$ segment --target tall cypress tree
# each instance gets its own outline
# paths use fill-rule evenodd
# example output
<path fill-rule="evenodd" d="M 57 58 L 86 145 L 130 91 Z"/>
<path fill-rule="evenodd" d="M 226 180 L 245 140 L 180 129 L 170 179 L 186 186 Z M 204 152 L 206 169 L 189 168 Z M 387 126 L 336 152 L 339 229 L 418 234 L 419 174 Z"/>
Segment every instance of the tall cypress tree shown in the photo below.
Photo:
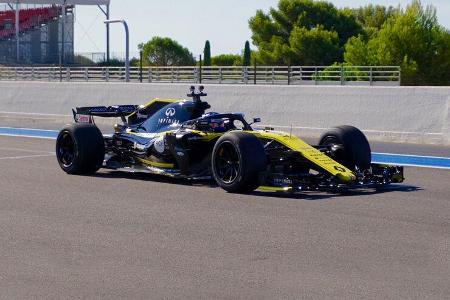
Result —
<path fill-rule="evenodd" d="M 243 57 L 243 66 L 250 66 L 251 62 L 251 54 L 250 45 L 249 41 L 246 41 L 245 46 Z"/>
<path fill-rule="evenodd" d="M 208 39 L 205 43 L 204 52 L 204 66 L 211 66 L 211 54 L 210 43 Z"/>

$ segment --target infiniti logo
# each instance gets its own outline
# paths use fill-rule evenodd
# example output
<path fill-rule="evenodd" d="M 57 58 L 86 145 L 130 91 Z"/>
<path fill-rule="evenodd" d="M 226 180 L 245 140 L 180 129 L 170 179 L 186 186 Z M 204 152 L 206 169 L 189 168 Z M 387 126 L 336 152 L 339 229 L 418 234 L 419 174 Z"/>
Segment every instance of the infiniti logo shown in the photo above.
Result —
<path fill-rule="evenodd" d="M 167 117 L 173 117 L 175 114 L 176 113 L 175 108 L 168 108 L 165 113 Z"/>

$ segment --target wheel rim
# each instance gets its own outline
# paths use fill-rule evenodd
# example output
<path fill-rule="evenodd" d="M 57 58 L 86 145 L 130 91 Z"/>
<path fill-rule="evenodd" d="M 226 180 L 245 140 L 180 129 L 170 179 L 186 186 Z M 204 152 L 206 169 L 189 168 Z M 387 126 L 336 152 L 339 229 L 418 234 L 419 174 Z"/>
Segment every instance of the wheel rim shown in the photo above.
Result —
<path fill-rule="evenodd" d="M 348 162 L 346 158 L 342 143 L 334 136 L 327 136 L 321 141 L 321 145 L 323 145 L 329 147 L 332 151 L 332 158 L 339 162 L 340 163 L 348 166 Z M 333 146 L 337 146 L 339 147 L 337 151 L 333 151 Z"/>
<path fill-rule="evenodd" d="M 217 150 L 215 158 L 214 157 L 216 175 L 221 181 L 227 184 L 233 183 L 238 177 L 240 173 L 241 167 L 238 153 L 234 145 L 229 142 L 225 142 L 221 144 Z"/>
<path fill-rule="evenodd" d="M 332 136 L 326 136 L 321 142 L 321 144 L 327 146 L 340 145 L 340 143 L 336 137 Z"/>
<path fill-rule="evenodd" d="M 65 168 L 66 168 L 70 167 L 73 163 L 75 158 L 75 143 L 71 135 L 67 132 L 63 132 L 60 138 L 58 143 L 58 147 L 57 151 L 58 159 Z"/>

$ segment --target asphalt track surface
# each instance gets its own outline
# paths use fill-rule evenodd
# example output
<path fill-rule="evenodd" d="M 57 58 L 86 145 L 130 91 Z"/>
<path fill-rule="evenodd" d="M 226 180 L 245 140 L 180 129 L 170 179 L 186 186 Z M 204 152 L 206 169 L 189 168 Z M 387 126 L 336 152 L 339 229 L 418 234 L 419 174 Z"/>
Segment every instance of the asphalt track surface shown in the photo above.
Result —
<path fill-rule="evenodd" d="M 54 141 L 0 136 L 0 299 L 79 299 L 327 299 L 444 299 L 450 296 L 450 170 L 406 168 L 407 182 L 378 192 L 367 190 L 344 195 L 313 192 L 295 195 L 257 192 L 247 195 L 228 194 L 210 182 L 191 182 L 167 179 L 155 176 L 103 171 L 92 177 L 70 176 L 61 171 L 54 156 Z M 415 148 L 428 154 L 443 155 L 449 149 L 436 147 Z M 376 144 L 377 150 L 404 150 L 407 146 Z"/>

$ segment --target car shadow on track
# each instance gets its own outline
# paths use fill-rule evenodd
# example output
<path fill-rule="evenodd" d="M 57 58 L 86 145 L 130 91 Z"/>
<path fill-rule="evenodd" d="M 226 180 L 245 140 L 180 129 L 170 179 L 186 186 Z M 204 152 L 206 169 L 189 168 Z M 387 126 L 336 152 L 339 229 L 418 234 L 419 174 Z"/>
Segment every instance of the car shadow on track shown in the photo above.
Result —
<path fill-rule="evenodd" d="M 172 184 L 190 186 L 202 186 L 214 188 L 218 188 L 214 181 L 212 180 L 205 179 L 191 180 L 183 178 L 170 177 L 162 175 L 152 174 L 147 173 L 116 171 L 112 170 L 110 171 L 99 172 L 93 175 L 91 175 L 92 177 L 103 178 L 127 179 L 134 180 L 146 181 L 150 182 Z"/>
<path fill-rule="evenodd" d="M 256 191 L 246 194 L 261 197 L 283 198 L 313 201 L 322 200 L 327 200 L 344 197 L 363 196 L 367 196 L 386 193 L 397 192 L 413 192 L 420 191 L 423 189 L 416 186 L 401 184 L 393 184 L 391 185 L 383 186 L 376 188 L 371 188 L 335 191 L 317 191 L 295 192 L 296 193 L 288 192 Z M 120 171 L 107 171 L 97 173 L 92 177 L 103 178 L 126 179 L 178 185 L 210 188 L 217 189 L 219 188 L 215 182 L 211 179 L 191 180 L 180 178 L 173 178 L 165 176 L 145 173 L 131 173 Z"/>

